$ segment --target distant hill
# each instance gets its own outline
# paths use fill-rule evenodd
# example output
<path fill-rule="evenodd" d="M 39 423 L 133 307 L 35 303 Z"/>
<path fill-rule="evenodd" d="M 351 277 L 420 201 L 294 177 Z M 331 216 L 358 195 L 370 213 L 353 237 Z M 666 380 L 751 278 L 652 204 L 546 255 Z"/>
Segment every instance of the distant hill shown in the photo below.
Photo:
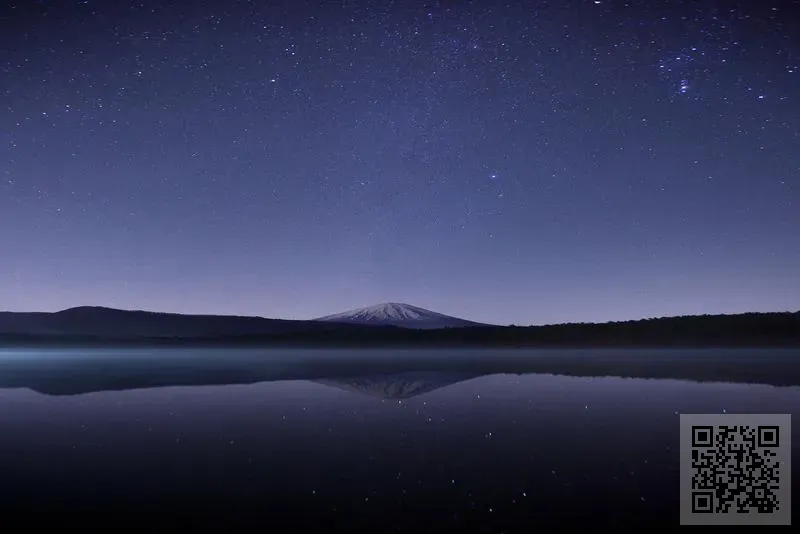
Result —
<path fill-rule="evenodd" d="M 32 313 L 0 312 L 0 336 L 45 337 L 76 337 L 128 339 L 145 338 L 209 338 L 232 337 L 256 337 L 280 334 L 295 334 L 311 332 L 323 332 L 334 328 L 347 330 L 347 326 L 334 326 L 324 322 L 272 319 L 242 316 L 191 315 L 133 310 L 124 310 L 102 307 L 83 306 L 52 313 Z"/>
<path fill-rule="evenodd" d="M 689 316 L 590 324 L 583 323 L 525 327 L 480 325 L 468 322 L 447 323 L 443 318 L 439 324 L 449 324 L 444 328 L 434 328 L 430 325 L 440 319 L 427 316 L 400 318 L 395 321 L 349 321 L 327 318 L 311 321 L 295 321 L 250 317 L 172 314 L 93 307 L 80 307 L 53 313 L 26 313 L 0 312 L 0 345 L 72 344 L 240 346 L 286 346 L 357 347 L 401 346 L 416 347 L 606 347 L 777 346 L 800 346 L 800 312 Z M 426 323 L 420 327 L 397 327 L 401 321 Z"/>
<path fill-rule="evenodd" d="M 430 329 L 470 327 L 487 325 L 435 312 L 422 308 L 403 303 L 390 302 L 348 311 L 315 319 L 318 321 L 355 324 L 389 326 L 395 326 L 414 329 Z"/>

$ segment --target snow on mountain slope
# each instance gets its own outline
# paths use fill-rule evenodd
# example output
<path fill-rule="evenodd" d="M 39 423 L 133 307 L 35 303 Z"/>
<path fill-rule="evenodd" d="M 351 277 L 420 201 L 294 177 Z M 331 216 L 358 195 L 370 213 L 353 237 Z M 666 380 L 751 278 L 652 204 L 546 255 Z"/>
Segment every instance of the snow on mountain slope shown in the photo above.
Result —
<path fill-rule="evenodd" d="M 431 329 L 451 327 L 459 327 L 480 326 L 482 324 L 442 314 L 407 304 L 389 302 L 318 318 L 317 321 L 323 321 L 341 323 L 370 324 L 388 326 L 396 326 L 417 329 Z"/>

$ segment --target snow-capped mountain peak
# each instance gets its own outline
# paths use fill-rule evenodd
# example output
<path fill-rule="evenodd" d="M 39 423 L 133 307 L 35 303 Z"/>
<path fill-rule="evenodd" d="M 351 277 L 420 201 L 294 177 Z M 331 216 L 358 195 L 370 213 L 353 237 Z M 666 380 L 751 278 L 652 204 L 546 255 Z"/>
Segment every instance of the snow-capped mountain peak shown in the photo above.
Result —
<path fill-rule="evenodd" d="M 315 320 L 332 322 L 399 326 L 408 328 L 427 329 L 454 327 L 479 326 L 481 324 L 470 321 L 446 315 L 408 304 L 391 302 L 388 302 L 327 316 Z"/>

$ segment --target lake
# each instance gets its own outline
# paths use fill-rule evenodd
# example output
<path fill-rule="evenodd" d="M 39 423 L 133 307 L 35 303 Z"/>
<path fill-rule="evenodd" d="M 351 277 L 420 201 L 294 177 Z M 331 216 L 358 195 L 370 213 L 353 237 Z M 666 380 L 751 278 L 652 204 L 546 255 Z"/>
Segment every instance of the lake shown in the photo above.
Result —
<path fill-rule="evenodd" d="M 678 524 L 678 426 L 680 413 L 800 413 L 799 350 L 476 350 L 472 351 L 107 349 L 68 350 L 0 349 L 0 509 L 5 522 L 22 519 L 32 530 L 39 520 L 95 522 L 108 527 L 167 524 L 171 526 L 386 532 L 527 532 L 541 526 L 574 525 L 643 527 Z M 795 449 L 800 445 L 800 436 L 793 430 Z"/>

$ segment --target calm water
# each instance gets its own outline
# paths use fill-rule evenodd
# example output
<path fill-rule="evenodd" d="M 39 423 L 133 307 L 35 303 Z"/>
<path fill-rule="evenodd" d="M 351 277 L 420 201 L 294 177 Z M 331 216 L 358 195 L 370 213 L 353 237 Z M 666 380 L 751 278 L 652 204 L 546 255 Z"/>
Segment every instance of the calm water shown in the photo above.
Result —
<path fill-rule="evenodd" d="M 678 523 L 678 413 L 800 413 L 800 387 L 593 376 L 559 376 L 527 372 L 536 358 L 625 360 L 640 371 L 648 361 L 682 361 L 674 373 L 682 377 L 695 360 L 753 362 L 785 368 L 787 361 L 800 361 L 798 351 L 611 351 L 555 352 L 285 351 L 109 350 L 22 351 L 0 350 L 0 508 L 4 521 L 23 518 L 29 526 L 51 517 L 101 522 L 111 527 L 161 519 L 182 526 L 254 527 L 293 531 L 304 527 L 341 531 L 420 532 L 438 531 L 525 532 L 542 525 L 571 524 L 652 526 Z"/>

